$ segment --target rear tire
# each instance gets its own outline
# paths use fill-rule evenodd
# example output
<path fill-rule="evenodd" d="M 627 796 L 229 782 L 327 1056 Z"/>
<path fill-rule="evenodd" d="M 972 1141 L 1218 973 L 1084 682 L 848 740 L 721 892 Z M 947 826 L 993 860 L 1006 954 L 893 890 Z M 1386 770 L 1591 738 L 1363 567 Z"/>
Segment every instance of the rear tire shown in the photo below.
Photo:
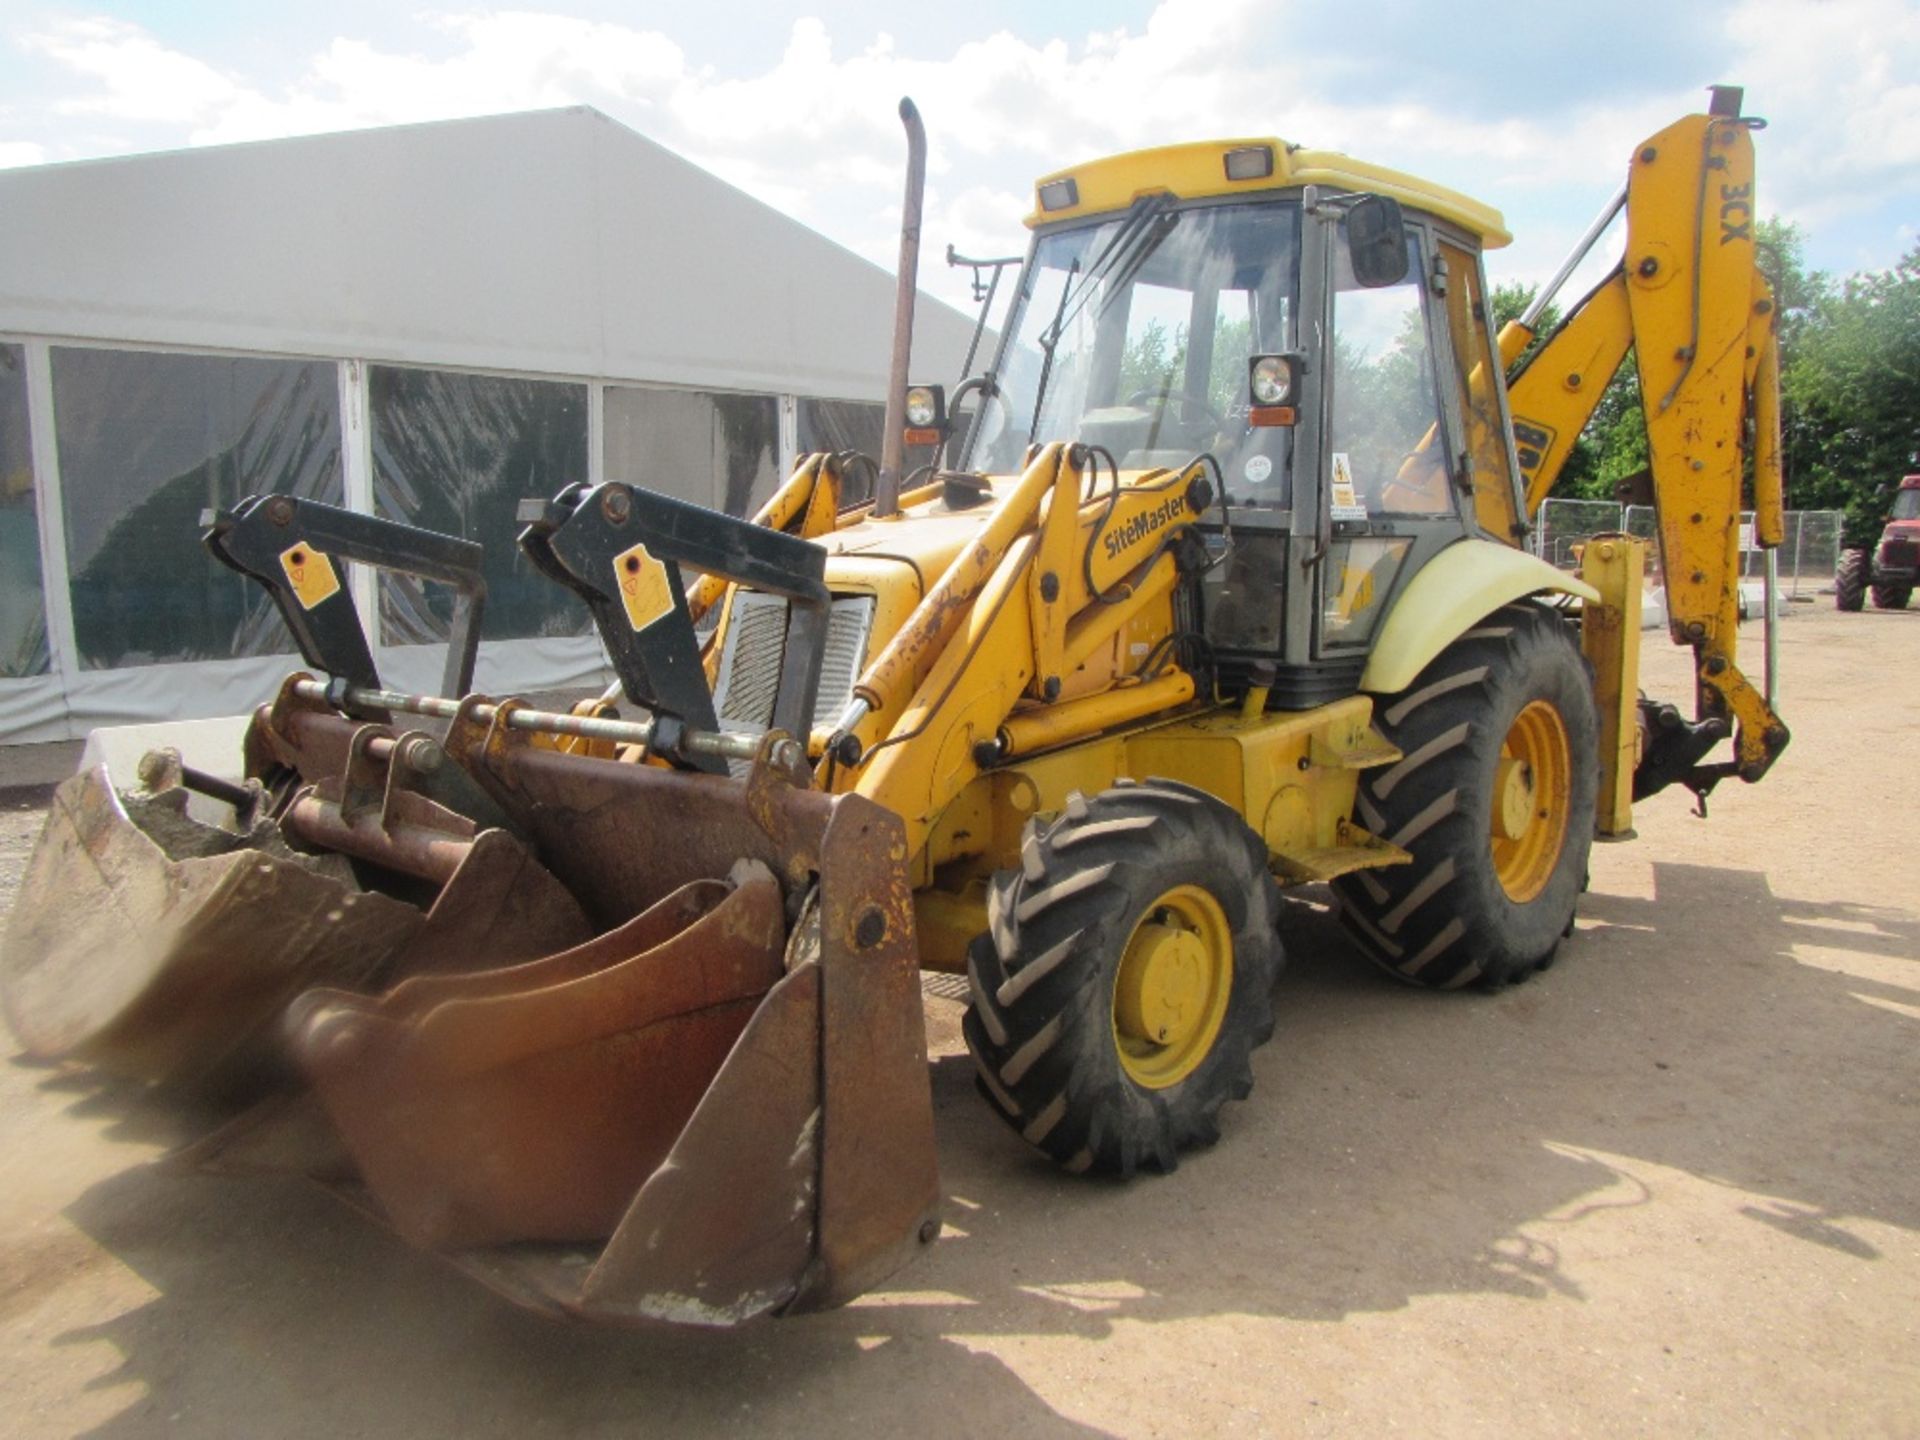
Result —
<path fill-rule="evenodd" d="M 1021 868 L 997 875 L 989 893 L 990 932 L 976 939 L 968 955 L 971 1007 L 962 1025 L 983 1095 L 1028 1142 L 1070 1170 L 1130 1175 L 1142 1164 L 1168 1173 L 1182 1150 L 1216 1141 L 1220 1106 L 1251 1091 L 1250 1054 L 1273 1030 L 1271 992 L 1283 958 L 1275 929 L 1279 890 L 1268 872 L 1265 845 L 1233 810 L 1200 790 L 1166 780 L 1123 782 L 1089 800 L 1074 792 L 1060 816 L 1027 825 Z"/>
<path fill-rule="evenodd" d="M 1882 610 L 1903 610 L 1907 607 L 1912 595 L 1913 587 L 1911 583 L 1888 583 L 1871 585 L 1872 600 L 1875 607 Z"/>
<path fill-rule="evenodd" d="M 1851 549 L 1843 552 L 1837 565 L 1835 579 L 1835 603 L 1838 610 L 1845 612 L 1857 612 L 1862 610 L 1871 567 L 1871 554 L 1865 550 Z"/>
<path fill-rule="evenodd" d="M 1357 817 L 1369 830 L 1412 853 L 1413 864 L 1352 872 L 1334 881 L 1343 923 L 1369 957 L 1397 978 L 1423 986 L 1500 988 L 1547 967 L 1571 926 L 1592 845 L 1597 789 L 1597 726 L 1590 674 L 1567 623 L 1537 603 L 1504 606 L 1443 651 L 1404 692 L 1379 701 L 1375 723 L 1404 754 L 1399 762 L 1364 773 L 1356 802 Z"/>

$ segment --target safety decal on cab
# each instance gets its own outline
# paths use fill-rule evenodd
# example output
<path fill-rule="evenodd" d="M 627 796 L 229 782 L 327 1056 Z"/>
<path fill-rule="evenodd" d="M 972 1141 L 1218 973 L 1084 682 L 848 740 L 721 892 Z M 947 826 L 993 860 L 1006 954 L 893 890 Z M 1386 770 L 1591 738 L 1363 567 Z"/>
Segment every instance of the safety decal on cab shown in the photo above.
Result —
<path fill-rule="evenodd" d="M 293 592 L 303 609 L 310 611 L 339 592 L 342 587 L 336 570 L 330 558 L 301 541 L 280 553 L 279 560 Z"/>
<path fill-rule="evenodd" d="M 650 553 L 644 544 L 637 544 L 614 558 L 614 564 L 621 600 L 632 630 L 639 632 L 672 611 L 674 606 L 668 573 L 664 564 Z"/>
<path fill-rule="evenodd" d="M 1348 452 L 1334 452 L 1331 457 L 1332 467 L 1330 494 L 1330 518 L 1335 521 L 1364 521 L 1369 518 L 1367 509 L 1357 493 Z"/>

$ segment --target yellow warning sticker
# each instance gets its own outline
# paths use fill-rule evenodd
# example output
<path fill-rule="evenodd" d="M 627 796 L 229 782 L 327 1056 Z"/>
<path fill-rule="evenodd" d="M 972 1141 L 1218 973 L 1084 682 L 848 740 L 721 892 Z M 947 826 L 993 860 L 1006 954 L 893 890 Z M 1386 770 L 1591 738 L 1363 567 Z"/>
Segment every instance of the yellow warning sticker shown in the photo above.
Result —
<path fill-rule="evenodd" d="M 637 544 L 615 558 L 614 563 L 621 599 L 632 629 L 638 632 L 670 613 L 674 607 L 669 578 L 665 565 L 650 553 L 644 544 Z"/>
<path fill-rule="evenodd" d="M 281 553 L 280 562 L 296 597 L 304 609 L 311 610 L 340 591 L 342 587 L 336 570 L 330 558 L 303 543 L 297 543 Z"/>

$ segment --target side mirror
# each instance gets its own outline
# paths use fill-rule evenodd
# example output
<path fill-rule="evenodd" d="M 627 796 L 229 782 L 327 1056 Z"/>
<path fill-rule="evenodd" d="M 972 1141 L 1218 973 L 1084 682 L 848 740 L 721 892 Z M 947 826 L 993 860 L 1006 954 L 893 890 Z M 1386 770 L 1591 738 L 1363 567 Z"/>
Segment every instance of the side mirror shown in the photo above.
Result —
<path fill-rule="evenodd" d="M 1404 281 L 1409 267 L 1403 215 L 1398 201 L 1386 196 L 1366 195 L 1357 200 L 1346 213 L 1346 233 L 1350 260 L 1356 283 L 1363 288 L 1378 288 Z"/>

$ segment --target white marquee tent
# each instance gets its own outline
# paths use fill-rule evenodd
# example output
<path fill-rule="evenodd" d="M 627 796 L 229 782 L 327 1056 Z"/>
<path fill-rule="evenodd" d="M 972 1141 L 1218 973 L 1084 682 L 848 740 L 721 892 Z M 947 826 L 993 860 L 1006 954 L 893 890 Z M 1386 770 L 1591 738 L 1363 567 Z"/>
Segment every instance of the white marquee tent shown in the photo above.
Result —
<path fill-rule="evenodd" d="M 878 444 L 894 289 L 890 275 L 589 108 L 557 110 L 0 172 L 0 742 L 76 738 L 96 725 L 233 713 L 266 699 L 290 665 L 291 642 L 264 596 L 205 556 L 194 523 L 202 508 L 284 490 L 483 541 L 488 553 L 489 607 L 478 683 L 482 689 L 550 688 L 598 681 L 604 662 L 580 606 L 531 571 L 512 544 L 514 502 L 578 479 L 622 478 L 741 514 L 759 503 L 797 452 Z M 384 679 L 425 689 L 435 682 L 448 598 L 409 580 L 354 574 Z M 957 380 L 970 320 L 923 294 L 918 309 L 915 378 Z"/>

